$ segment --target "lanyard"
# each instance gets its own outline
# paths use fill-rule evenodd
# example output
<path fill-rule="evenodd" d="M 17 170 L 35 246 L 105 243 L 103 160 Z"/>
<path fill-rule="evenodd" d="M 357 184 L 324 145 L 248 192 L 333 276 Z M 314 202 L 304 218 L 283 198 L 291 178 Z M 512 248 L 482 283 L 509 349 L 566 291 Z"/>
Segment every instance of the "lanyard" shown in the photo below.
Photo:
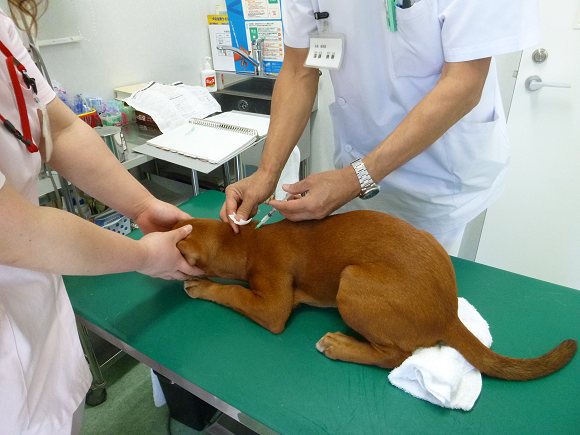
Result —
<path fill-rule="evenodd" d="M 25 85 L 36 94 L 37 90 L 35 79 L 28 75 L 25 66 L 18 61 L 12 54 L 8 48 L 0 40 L 0 49 L 6 58 L 6 64 L 11 80 L 17 103 L 22 131 L 21 132 L 8 120 L 0 113 L 0 120 L 4 126 L 14 137 L 25 145 L 29 153 L 34 153 L 39 151 L 38 147 L 33 141 L 26 105 L 22 88 L 18 79 L 18 72 L 22 75 Z"/>
<path fill-rule="evenodd" d="M 384 0 L 385 2 L 386 11 L 387 15 L 387 23 L 390 31 L 396 33 L 397 29 L 396 10 L 397 0 Z"/>

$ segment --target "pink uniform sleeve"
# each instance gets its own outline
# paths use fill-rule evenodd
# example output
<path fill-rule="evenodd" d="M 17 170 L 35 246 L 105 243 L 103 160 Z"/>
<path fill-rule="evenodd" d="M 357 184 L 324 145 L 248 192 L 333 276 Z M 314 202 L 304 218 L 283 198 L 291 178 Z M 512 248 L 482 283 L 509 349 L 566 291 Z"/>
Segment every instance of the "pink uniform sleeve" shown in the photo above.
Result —
<path fill-rule="evenodd" d="M 20 37 L 19 32 L 13 21 L 4 14 L 0 13 L 0 20 L 2 20 L 2 28 L 6 30 L 1 34 L 6 35 L 6 41 L 3 37 L 3 42 L 12 53 L 26 68 L 29 76 L 35 78 L 38 91 L 37 97 L 42 104 L 46 105 L 55 98 L 56 94 L 42 75 L 34 63 Z"/>

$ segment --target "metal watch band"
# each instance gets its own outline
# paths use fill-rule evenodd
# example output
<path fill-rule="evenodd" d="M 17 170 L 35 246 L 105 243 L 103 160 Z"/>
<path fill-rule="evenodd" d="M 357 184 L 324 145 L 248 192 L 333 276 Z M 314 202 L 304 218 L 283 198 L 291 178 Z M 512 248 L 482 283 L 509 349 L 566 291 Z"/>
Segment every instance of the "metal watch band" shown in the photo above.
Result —
<path fill-rule="evenodd" d="M 364 164 L 361 159 L 357 159 L 351 163 L 352 166 L 358 178 L 361 188 L 361 195 L 363 195 L 371 189 L 377 188 L 377 185 L 372 178 L 368 172 Z"/>
<path fill-rule="evenodd" d="M 363 191 L 371 187 L 375 184 L 361 159 L 354 160 L 351 165 L 354 169 L 359 181 L 361 188 Z"/>

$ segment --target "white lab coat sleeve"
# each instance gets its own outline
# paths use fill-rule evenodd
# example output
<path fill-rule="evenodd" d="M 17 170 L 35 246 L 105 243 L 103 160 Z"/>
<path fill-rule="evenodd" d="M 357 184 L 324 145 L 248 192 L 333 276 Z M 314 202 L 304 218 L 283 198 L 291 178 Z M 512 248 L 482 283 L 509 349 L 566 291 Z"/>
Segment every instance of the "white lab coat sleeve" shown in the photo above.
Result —
<path fill-rule="evenodd" d="M 492 0 L 478 1 L 453 0 L 445 2 L 447 7 L 440 11 L 439 17 L 442 29 L 442 42 L 446 62 L 457 62 L 473 60 L 518 51 L 538 43 L 540 37 L 539 6 L 539 0 Z"/>
<path fill-rule="evenodd" d="M 317 30 L 316 20 L 314 18 L 314 11 L 312 5 L 311 0 L 284 0 L 282 3 L 282 14 L 284 30 L 284 44 L 289 47 L 296 48 L 305 48 L 309 47 L 309 34 Z"/>

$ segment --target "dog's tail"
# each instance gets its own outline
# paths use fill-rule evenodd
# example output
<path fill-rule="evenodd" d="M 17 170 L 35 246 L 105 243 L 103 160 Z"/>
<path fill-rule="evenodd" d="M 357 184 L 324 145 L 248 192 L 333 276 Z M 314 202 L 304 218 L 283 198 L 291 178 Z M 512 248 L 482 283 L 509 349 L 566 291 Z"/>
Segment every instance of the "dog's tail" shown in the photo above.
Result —
<path fill-rule="evenodd" d="M 571 339 L 565 340 L 556 347 L 542 356 L 534 358 L 511 358 L 497 354 L 483 344 L 466 328 L 460 320 L 456 320 L 449 328 L 444 339 L 445 343 L 459 351 L 466 360 L 483 373 L 489 376 L 502 379 L 524 381 L 546 376 L 564 367 L 576 353 L 577 345 L 576 341 Z"/>

